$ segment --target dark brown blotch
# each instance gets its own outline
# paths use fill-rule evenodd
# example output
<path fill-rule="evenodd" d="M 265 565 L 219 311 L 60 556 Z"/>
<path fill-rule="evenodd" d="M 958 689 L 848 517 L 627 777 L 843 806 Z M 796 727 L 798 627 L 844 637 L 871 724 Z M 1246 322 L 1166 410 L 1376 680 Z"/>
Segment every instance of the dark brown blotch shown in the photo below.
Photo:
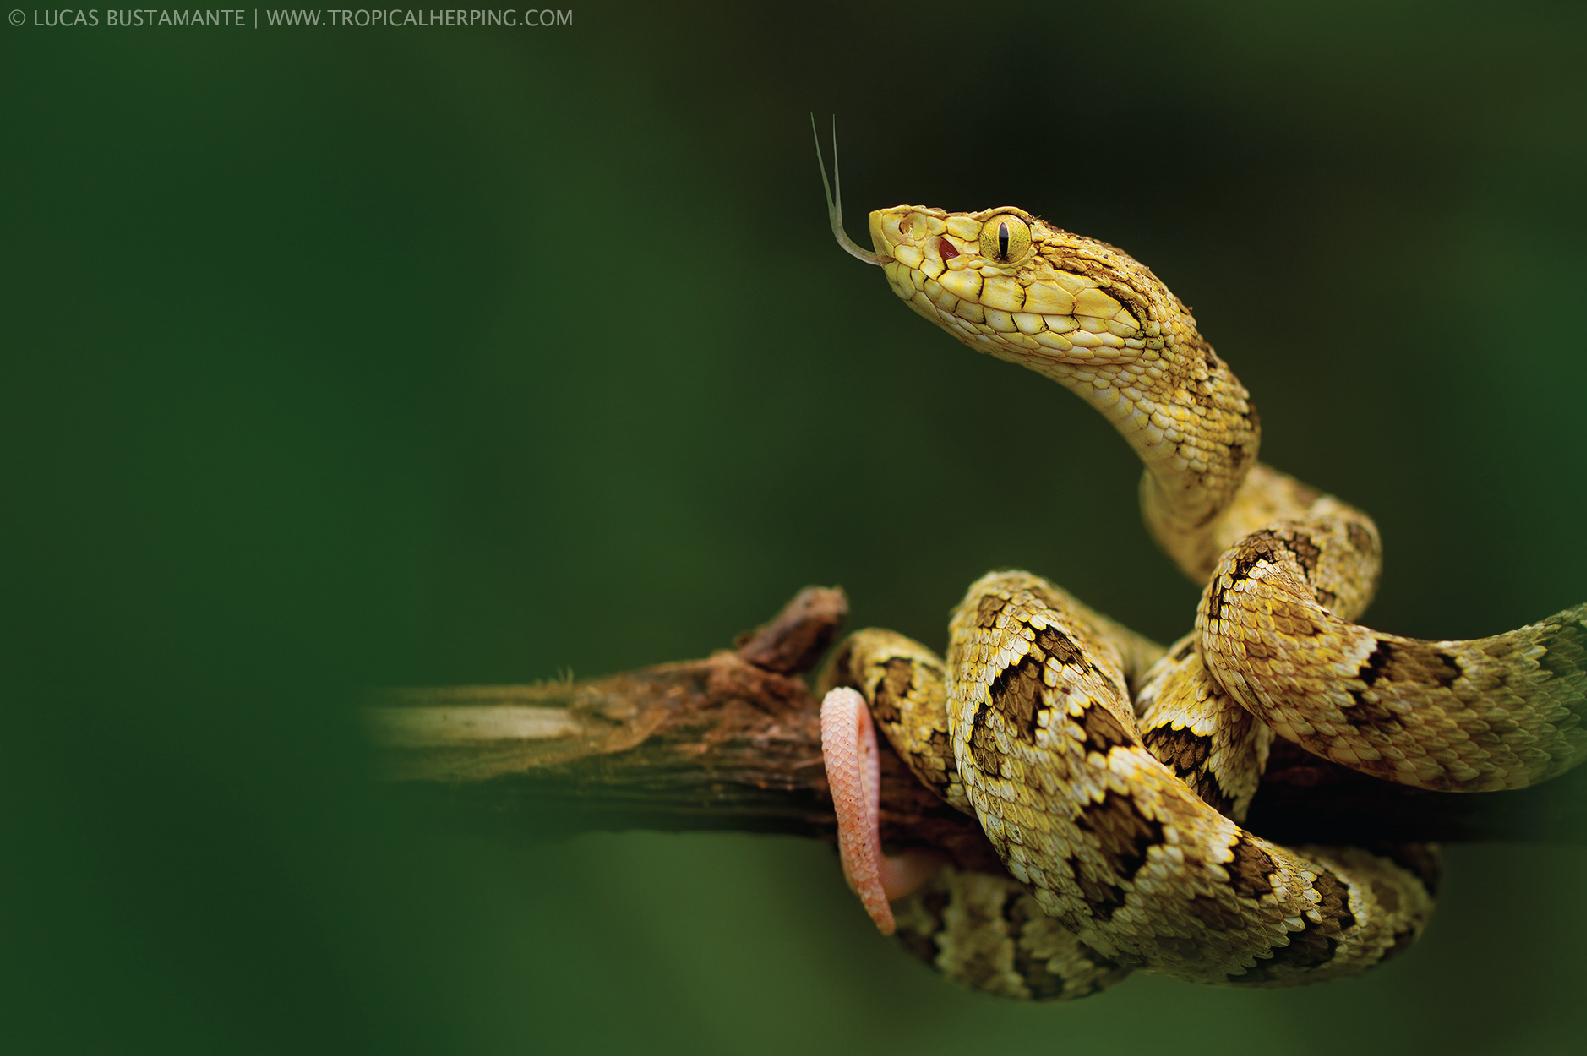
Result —
<path fill-rule="evenodd" d="M 914 660 L 906 657 L 887 658 L 881 665 L 882 674 L 874 688 L 871 705 L 873 717 L 882 723 L 898 723 L 901 718 L 900 703 L 910 695 L 914 688 Z"/>
<path fill-rule="evenodd" d="M 1391 661 L 1393 645 L 1389 640 L 1379 640 L 1358 671 L 1357 676 L 1369 688 L 1375 685 L 1380 675 L 1386 673 Z"/>
<path fill-rule="evenodd" d="M 1312 886 L 1320 894 L 1317 912 L 1321 919 L 1317 927 L 1324 932 L 1336 935 L 1354 927 L 1356 919 L 1349 909 L 1349 890 L 1330 870 L 1322 869 Z"/>
<path fill-rule="evenodd" d="M 1391 916 L 1398 912 L 1400 907 L 1400 893 L 1398 888 L 1385 876 L 1381 874 L 1372 874 L 1365 880 L 1367 885 L 1380 908 Z"/>
<path fill-rule="evenodd" d="M 1275 873 L 1276 866 L 1271 856 L 1256 845 L 1248 834 L 1242 833 L 1233 847 L 1233 858 L 1226 868 L 1230 877 L 1231 886 L 1238 895 L 1250 898 L 1257 898 L 1272 892 L 1271 876 Z"/>
<path fill-rule="evenodd" d="M 1236 800 L 1223 789 L 1211 771 L 1203 770 L 1186 782 L 1198 798 L 1219 814 L 1229 816 Z"/>
<path fill-rule="evenodd" d="M 836 678 L 835 686 L 848 686 L 858 689 L 860 685 L 858 681 L 860 674 L 853 671 L 854 653 L 853 642 L 850 638 L 840 646 L 830 663 L 832 672 Z"/>
<path fill-rule="evenodd" d="M 989 724 L 990 707 L 983 703 L 977 709 L 972 720 L 969 744 L 972 758 L 982 774 L 990 776 L 999 776 L 1002 755 Z"/>
<path fill-rule="evenodd" d="M 1213 742 L 1210 736 L 1198 735 L 1182 728 L 1162 727 L 1143 732 L 1142 742 L 1153 756 L 1170 769 L 1195 792 L 1202 801 L 1219 813 L 1227 815 L 1233 805 L 1233 799 L 1222 788 L 1207 766 L 1213 750 Z"/>
<path fill-rule="evenodd" d="M 1084 668 L 1090 668 L 1090 662 L 1085 653 L 1065 634 L 1059 629 L 1054 627 L 1032 628 L 1033 636 L 1033 644 L 1042 651 L 1044 655 L 1054 658 L 1062 664 Z"/>
<path fill-rule="evenodd" d="M 1273 536 L 1263 531 L 1251 534 L 1234 545 L 1235 554 L 1226 574 L 1215 576 L 1207 590 L 1205 613 L 1209 620 L 1221 620 L 1226 592 L 1250 577 L 1252 571 L 1259 562 L 1272 561 Z M 1224 583 L 1225 575 L 1229 582 L 1226 588 Z"/>
<path fill-rule="evenodd" d="M 1182 728 L 1172 727 L 1159 727 L 1144 731 L 1142 738 L 1143 743 L 1155 758 L 1175 772 L 1178 777 L 1187 780 L 1206 764 L 1213 752 L 1213 741 L 1210 736 L 1200 735 Z"/>
<path fill-rule="evenodd" d="M 1029 990 L 1033 999 L 1057 998 L 1062 995 L 1065 985 L 1064 979 L 1048 969 L 1046 959 L 1036 956 L 1024 937 L 1024 929 L 1034 914 L 1039 915 L 1041 911 L 1032 909 L 1033 900 L 1024 892 L 1015 891 L 1004 902 L 1003 915 L 1013 947 L 1013 969 Z"/>
<path fill-rule="evenodd" d="M 1574 620 L 1563 622 L 1557 630 L 1543 635 L 1538 642 L 1546 651 L 1538 660 L 1539 666 L 1556 678 L 1561 680 L 1580 679 L 1587 669 L 1587 634 L 1587 621 Z"/>
<path fill-rule="evenodd" d="M 1296 969 L 1309 969 L 1319 967 L 1330 961 L 1338 945 L 1337 938 L 1323 936 L 1309 919 L 1302 929 L 1289 935 L 1287 945 L 1275 948 L 1267 955 L 1258 957 L 1254 966 L 1237 974 L 1231 974 L 1228 979 L 1231 984 L 1251 985 L 1269 983 L 1287 975 L 1282 971 Z"/>
<path fill-rule="evenodd" d="M 1310 583 L 1322 551 L 1309 535 L 1297 532 L 1292 534 L 1286 542 L 1288 549 L 1304 572 L 1306 580 Z"/>
<path fill-rule="evenodd" d="M 990 629 L 996 626 L 997 618 L 1007 604 L 1007 600 L 999 596 L 993 595 L 986 595 L 978 602 L 976 623 L 979 628 Z"/>
<path fill-rule="evenodd" d="M 1290 550 L 1287 542 L 1281 539 L 1270 530 L 1259 530 L 1248 535 L 1235 545 L 1239 549 L 1231 565 L 1231 577 L 1237 582 L 1248 577 L 1252 569 L 1260 562 L 1272 563 L 1281 561 L 1280 552 Z"/>
<path fill-rule="evenodd" d="M 1339 943 L 1340 936 L 1355 925 L 1355 919 L 1348 909 L 1348 889 L 1330 872 L 1324 869 L 1312 884 L 1319 896 L 1319 903 L 1312 913 L 1318 915 L 1315 921 L 1309 915 L 1301 929 L 1290 934 L 1286 946 L 1274 948 L 1267 956 L 1259 957 L 1255 966 L 1239 974 L 1229 976 L 1230 983 L 1255 984 L 1280 978 L 1282 970 L 1320 967 L 1330 961 Z"/>
<path fill-rule="evenodd" d="M 1320 558 L 1321 550 L 1312 537 L 1307 534 L 1293 530 L 1275 531 L 1263 529 L 1250 534 L 1237 544 L 1242 551 L 1235 565 L 1236 581 L 1259 561 L 1278 563 L 1291 561 L 1298 565 L 1309 583 Z"/>
<path fill-rule="evenodd" d="M 1441 687 L 1449 687 L 1464 674 L 1455 657 L 1431 644 L 1412 641 L 1397 642 L 1381 638 L 1358 671 L 1357 676 L 1368 687 L 1374 686 L 1379 679 L 1408 683 L 1433 683 Z"/>
<path fill-rule="evenodd" d="M 1349 694 L 1354 704 L 1352 708 L 1343 711 L 1344 718 L 1355 730 L 1383 727 L 1391 722 L 1397 723 L 1397 717 L 1385 704 L 1367 699 L 1362 690 L 1350 689 Z"/>
<path fill-rule="evenodd" d="M 1163 841 L 1163 826 L 1159 821 L 1147 817 L 1132 796 L 1109 790 L 1100 802 L 1089 803 L 1081 808 L 1076 818 L 1077 826 L 1093 835 L 1104 862 L 1120 882 L 1130 882 L 1146 861 L 1149 849 Z"/>
<path fill-rule="evenodd" d="M 1090 867 L 1076 856 L 1067 861 L 1086 904 L 1095 920 L 1106 923 L 1129 898 L 1123 884 L 1130 883 L 1146 861 L 1150 847 L 1161 843 L 1163 836 L 1162 824 L 1145 816 L 1132 797 L 1109 790 L 1101 801 L 1083 805 L 1075 818 L 1078 827 L 1094 836 L 1094 848 L 1100 853 L 1102 864 L 1100 871 Z"/>
<path fill-rule="evenodd" d="M 998 960 L 995 946 L 988 945 L 970 946 L 969 952 L 960 951 L 956 979 L 973 987 L 983 988 L 1000 977 L 1004 971 Z M 964 918 L 970 923 L 969 932 L 977 936 L 985 936 L 988 930 L 999 928 L 1000 923 L 990 923 L 985 915 L 980 913 L 973 901 L 962 909 L 965 913 Z"/>
<path fill-rule="evenodd" d="M 1447 688 L 1452 687 L 1455 681 L 1464 675 L 1457 658 L 1446 652 L 1428 648 L 1424 668 L 1432 674 L 1439 686 Z"/>
<path fill-rule="evenodd" d="M 911 770 L 938 796 L 948 800 L 949 789 L 958 779 L 953 753 L 951 736 L 946 729 L 933 727 L 925 736 L 924 749 L 910 763 Z"/>
<path fill-rule="evenodd" d="M 1354 550 L 1363 555 L 1370 555 L 1377 551 L 1374 536 L 1366 526 L 1358 522 L 1351 521 L 1346 524 L 1346 534 L 1348 542 Z"/>
<path fill-rule="evenodd" d="M 1015 735 L 1028 742 L 1034 743 L 1039 716 L 1044 707 L 1042 694 L 1044 663 L 1028 655 L 1001 671 L 990 684 L 989 691 L 992 706 L 1007 719 Z"/>
<path fill-rule="evenodd" d="M 1225 578 L 1220 574 L 1215 574 L 1206 591 L 1204 607 L 1205 618 L 1209 621 L 1221 620 L 1226 590 L 1223 582 Z"/>
<path fill-rule="evenodd" d="M 1085 867 L 1077 857 L 1070 857 L 1067 862 L 1081 891 L 1081 897 L 1095 920 L 1106 923 L 1124 904 L 1128 896 L 1122 887 L 1097 876 Z"/>
<path fill-rule="evenodd" d="M 1087 652 L 1056 627 L 1033 628 L 1032 644 L 1040 656 L 1053 658 L 1062 665 L 1075 668 L 1088 674 L 1102 685 L 1119 701 L 1127 698 L 1114 679 L 1095 664 Z"/>
<path fill-rule="evenodd" d="M 896 935 L 901 944 L 921 961 L 934 967 L 939 951 L 938 938 L 943 928 L 945 910 L 950 901 L 950 892 L 944 887 L 934 882 L 915 899 L 928 919 L 924 932 L 901 924 Z"/>
<path fill-rule="evenodd" d="M 1088 751 L 1101 753 L 1105 756 L 1113 746 L 1133 744 L 1134 739 L 1128 728 L 1101 702 L 1092 701 L 1082 711 L 1077 720 L 1085 734 L 1084 745 Z"/>

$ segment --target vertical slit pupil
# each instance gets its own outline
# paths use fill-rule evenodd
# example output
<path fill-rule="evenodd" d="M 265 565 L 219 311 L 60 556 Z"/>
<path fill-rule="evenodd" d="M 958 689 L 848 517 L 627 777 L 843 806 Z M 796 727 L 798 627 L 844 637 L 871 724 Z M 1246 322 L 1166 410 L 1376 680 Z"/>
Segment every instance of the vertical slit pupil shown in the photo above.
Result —
<path fill-rule="evenodd" d="M 1000 222 L 999 229 L 999 257 L 1002 259 L 1007 259 L 1009 252 L 1009 247 L 1010 237 L 1009 228 L 1006 222 Z"/>

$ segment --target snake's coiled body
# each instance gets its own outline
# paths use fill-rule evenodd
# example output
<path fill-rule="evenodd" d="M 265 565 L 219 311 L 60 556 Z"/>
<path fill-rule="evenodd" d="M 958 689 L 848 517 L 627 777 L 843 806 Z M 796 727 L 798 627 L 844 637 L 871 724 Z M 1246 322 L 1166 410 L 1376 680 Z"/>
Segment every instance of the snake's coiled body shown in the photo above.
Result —
<path fill-rule="evenodd" d="M 906 205 L 870 214 L 873 256 L 910 307 L 975 349 L 1018 363 L 1063 384 L 1104 413 L 1143 459 L 1142 510 L 1154 538 L 1204 590 L 1194 631 L 1166 651 L 1096 614 L 1047 581 L 1018 571 L 981 578 L 952 615 L 947 660 L 892 632 L 860 631 L 836 653 L 823 685 L 858 689 L 891 742 L 925 784 L 978 819 L 1016 881 L 950 869 L 894 908 L 901 937 L 955 980 L 1005 995 L 1072 998 L 1103 987 L 1137 967 L 1208 983 L 1284 986 L 1362 971 L 1412 943 L 1431 913 L 1437 854 L 1430 847 L 1285 849 L 1241 828 L 1275 735 L 1345 766 L 1431 790 L 1464 791 L 1524 787 L 1570 768 L 1587 756 L 1587 604 L 1516 631 L 1476 641 L 1425 642 L 1377 632 L 1353 623 L 1371 599 L 1381 558 L 1377 529 L 1365 514 L 1256 461 L 1260 426 L 1246 391 L 1198 332 L 1189 312 L 1150 271 L 1113 247 L 1055 229 L 1017 208 L 963 214 Z"/>

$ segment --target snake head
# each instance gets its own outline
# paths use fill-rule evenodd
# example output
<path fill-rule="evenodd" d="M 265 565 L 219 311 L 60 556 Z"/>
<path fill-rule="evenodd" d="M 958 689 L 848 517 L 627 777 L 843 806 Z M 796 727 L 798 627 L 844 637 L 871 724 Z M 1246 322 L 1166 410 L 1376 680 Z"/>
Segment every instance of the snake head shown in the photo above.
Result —
<path fill-rule="evenodd" d="M 1088 370 L 1156 361 L 1159 367 L 1175 364 L 1174 340 L 1204 348 L 1188 310 L 1148 269 L 1114 247 L 1055 228 L 1022 209 L 1007 206 L 971 213 L 951 213 L 930 207 L 907 205 L 871 212 L 868 223 L 875 252 L 859 247 L 844 231 L 835 117 L 833 123 L 833 179 L 829 184 L 813 115 L 811 121 L 831 229 L 839 246 L 862 262 L 883 267 L 893 290 L 917 311 L 975 349 L 1027 366 L 1071 386 Z"/>
<path fill-rule="evenodd" d="M 1167 332 L 1195 326 L 1183 306 L 1139 263 L 1108 245 L 1054 228 L 1024 210 L 1008 206 L 969 213 L 952 213 L 924 206 L 904 205 L 870 213 L 870 235 L 891 286 L 914 310 L 975 349 L 1051 374 L 1045 367 L 1119 364 L 1158 358 Z"/>

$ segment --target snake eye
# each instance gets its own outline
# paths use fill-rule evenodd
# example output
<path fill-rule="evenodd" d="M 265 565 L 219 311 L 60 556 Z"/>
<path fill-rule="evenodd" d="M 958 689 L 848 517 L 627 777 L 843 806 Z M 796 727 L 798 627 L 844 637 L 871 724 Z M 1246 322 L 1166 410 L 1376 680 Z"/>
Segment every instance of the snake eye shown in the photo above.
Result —
<path fill-rule="evenodd" d="M 1031 236 L 1028 224 L 1019 217 L 1009 213 L 991 217 L 982 227 L 980 237 L 980 248 L 982 256 L 992 262 L 1005 263 L 1021 258 L 1031 245 Z"/>

